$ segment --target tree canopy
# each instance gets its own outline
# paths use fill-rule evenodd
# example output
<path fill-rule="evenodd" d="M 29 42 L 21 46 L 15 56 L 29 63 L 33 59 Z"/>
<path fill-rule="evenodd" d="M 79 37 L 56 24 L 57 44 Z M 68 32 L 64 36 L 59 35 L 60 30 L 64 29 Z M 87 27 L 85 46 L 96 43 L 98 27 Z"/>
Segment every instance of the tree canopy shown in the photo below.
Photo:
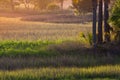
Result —
<path fill-rule="evenodd" d="M 74 6 L 76 10 L 81 13 L 81 12 L 86 13 L 87 12 L 91 12 L 92 10 L 92 0 L 72 0 L 73 8 Z"/>
<path fill-rule="evenodd" d="M 115 5 L 114 3 L 113 7 L 111 11 L 111 15 L 110 20 L 114 26 L 120 28 L 120 0 L 116 0 Z"/>

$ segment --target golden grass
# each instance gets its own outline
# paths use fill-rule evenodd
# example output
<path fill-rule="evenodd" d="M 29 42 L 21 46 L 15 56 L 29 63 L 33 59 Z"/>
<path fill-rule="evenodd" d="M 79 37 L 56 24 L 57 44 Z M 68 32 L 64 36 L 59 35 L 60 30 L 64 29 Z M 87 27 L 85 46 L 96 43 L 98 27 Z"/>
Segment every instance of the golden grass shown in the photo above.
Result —
<path fill-rule="evenodd" d="M 93 67 L 85 68 L 73 68 L 75 67 L 71 68 L 48 68 L 32 69 L 17 70 L 15 71 L 0 71 L 0 79 L 3 80 L 80 80 L 78 79 L 83 80 L 85 79 L 86 80 L 97 78 L 94 80 L 99 79 L 105 78 L 103 79 L 107 80 L 115 80 L 120 79 L 120 65 L 117 65 L 113 66 L 110 65 L 106 66 Z"/>
<path fill-rule="evenodd" d="M 91 25 L 89 24 L 84 25 L 82 24 L 63 24 L 51 23 L 35 22 L 21 21 L 21 18 L 20 17 L 12 18 L 4 17 L 0 17 L 0 40 L 12 39 L 13 40 L 40 40 L 38 39 L 43 40 L 50 40 L 65 39 L 73 39 L 77 37 L 80 32 L 91 32 Z"/>

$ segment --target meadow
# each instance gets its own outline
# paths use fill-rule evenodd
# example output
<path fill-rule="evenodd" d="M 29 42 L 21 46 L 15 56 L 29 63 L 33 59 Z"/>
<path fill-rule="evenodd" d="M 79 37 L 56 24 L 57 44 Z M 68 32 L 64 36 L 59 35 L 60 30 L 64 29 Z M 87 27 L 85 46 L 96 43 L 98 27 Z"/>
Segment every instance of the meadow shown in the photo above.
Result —
<path fill-rule="evenodd" d="M 78 36 L 80 32 L 92 32 L 90 31 L 91 29 L 89 24 L 84 25 L 82 24 L 68 24 L 70 23 L 66 24 L 62 23 L 63 24 L 57 23 L 53 23 L 37 22 L 25 21 L 21 21 L 21 18 L 9 18 L 1 17 L 0 20 L 0 40 L 51 40 L 66 39 L 73 39 L 77 37 L 75 36 Z"/>
<path fill-rule="evenodd" d="M 49 68 L 33 69 L 26 69 L 22 70 L 10 71 L 0 72 L 0 79 L 3 80 L 119 80 L 120 78 L 120 67 L 119 65 L 116 65 L 112 66 L 104 66 L 94 67 L 90 68 L 92 67 L 86 68 Z"/>
<path fill-rule="evenodd" d="M 8 13 L 10 15 L 1 13 L 0 20 L 0 80 L 102 80 L 119 80 L 120 78 L 120 60 L 119 56 L 120 56 L 118 53 L 114 53 L 108 52 L 107 47 L 104 48 L 100 47 L 97 50 L 97 55 L 94 51 L 90 44 L 91 37 L 86 36 L 92 31 L 91 27 L 91 23 L 79 23 L 78 19 L 75 18 L 75 22 L 71 23 L 69 22 L 71 18 L 67 18 L 62 15 L 64 14 L 61 14 L 62 16 L 59 21 L 58 20 L 61 16 L 57 16 L 54 20 L 56 21 L 51 21 L 51 19 L 49 15 L 45 21 L 44 19 L 44 15 L 28 15 L 24 14 L 24 15 Z M 67 21 L 63 24 L 63 20 Z M 38 20 L 39 18 L 43 20 Z"/>

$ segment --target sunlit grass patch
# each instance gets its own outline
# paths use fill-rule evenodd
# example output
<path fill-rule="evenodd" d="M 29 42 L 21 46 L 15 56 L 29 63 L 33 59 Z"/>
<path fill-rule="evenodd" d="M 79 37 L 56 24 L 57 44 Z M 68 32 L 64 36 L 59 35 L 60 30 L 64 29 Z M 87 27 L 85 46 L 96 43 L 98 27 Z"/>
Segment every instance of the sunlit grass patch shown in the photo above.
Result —
<path fill-rule="evenodd" d="M 12 80 L 10 79 L 15 80 L 82 80 L 80 79 L 85 80 L 101 80 L 99 79 L 106 80 L 115 80 L 120 79 L 120 66 L 118 65 L 113 66 L 107 65 L 109 66 L 100 66 L 96 67 L 82 68 L 48 68 L 32 69 L 17 70 L 15 71 L 0 71 L 0 79 L 3 80 Z"/>
<path fill-rule="evenodd" d="M 43 40 L 31 41 L 21 40 L 23 41 L 12 40 L 8 40 L 0 41 L 0 54 L 1 58 L 3 56 L 11 57 L 24 56 L 48 56 L 59 55 L 60 52 L 61 54 L 63 50 L 63 53 L 67 51 L 69 52 L 67 53 L 71 53 L 71 51 L 74 51 L 80 49 L 80 50 L 84 48 L 85 48 L 85 46 L 82 42 L 75 40 L 64 40 L 60 39 L 58 40 Z"/>
<path fill-rule="evenodd" d="M 40 41 L 42 40 L 36 41 L 16 41 L 8 40 L 6 41 L 0 41 L 0 56 L 10 56 L 8 57 L 12 56 L 10 57 L 21 56 L 30 56 L 28 55 L 35 56 L 40 56 L 38 55 L 42 56 L 46 56 L 49 55 L 47 56 L 53 55 L 55 54 L 51 51 L 50 53 L 47 49 L 47 46 L 51 44 L 57 44 L 55 42 L 49 41 L 45 40 L 47 41 Z"/>

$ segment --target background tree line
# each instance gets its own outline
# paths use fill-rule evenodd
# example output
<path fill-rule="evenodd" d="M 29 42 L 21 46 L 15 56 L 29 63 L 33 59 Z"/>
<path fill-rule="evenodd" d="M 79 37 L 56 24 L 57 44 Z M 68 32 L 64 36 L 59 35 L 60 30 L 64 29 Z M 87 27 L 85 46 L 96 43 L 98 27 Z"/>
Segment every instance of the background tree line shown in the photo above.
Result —
<path fill-rule="evenodd" d="M 19 6 L 20 4 L 24 4 L 24 5 L 27 10 L 30 6 L 30 4 L 34 5 L 34 9 L 38 9 L 41 10 L 46 9 L 48 5 L 52 3 L 57 3 L 55 4 L 53 4 L 57 6 L 54 7 L 58 6 L 56 5 L 57 4 L 60 4 L 61 9 L 63 9 L 64 1 L 67 1 L 65 0 L 0 0 L 0 7 L 3 8 L 9 8 L 13 10 L 15 9 L 15 6 Z"/>

